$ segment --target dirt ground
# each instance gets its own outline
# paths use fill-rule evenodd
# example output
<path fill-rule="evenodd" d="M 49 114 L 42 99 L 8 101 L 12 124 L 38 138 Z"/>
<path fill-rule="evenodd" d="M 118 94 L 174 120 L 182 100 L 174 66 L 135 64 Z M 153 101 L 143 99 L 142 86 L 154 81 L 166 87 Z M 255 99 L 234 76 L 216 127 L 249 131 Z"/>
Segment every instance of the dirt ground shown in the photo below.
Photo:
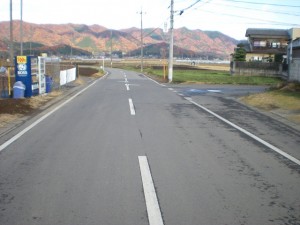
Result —
<path fill-rule="evenodd" d="M 62 94 L 62 92 L 60 91 L 54 91 L 47 95 L 41 96 L 35 96 L 31 98 L 26 98 L 18 99 L 8 98 L 0 99 L 0 128 L 5 126 L 11 122 L 19 118 L 20 117 L 28 115 L 35 112 L 36 111 L 43 105 L 47 102 L 56 97 Z"/>
<path fill-rule="evenodd" d="M 57 90 L 45 95 L 34 96 L 30 98 L 15 99 L 11 98 L 0 98 L 0 128 L 5 127 L 11 122 L 16 120 L 21 117 L 32 114 L 39 110 L 40 107 L 44 105 L 51 100 L 63 94 L 63 90 Z M 75 82 L 76 85 L 81 85 L 86 83 L 86 77 L 97 78 L 103 75 L 98 73 L 98 70 L 91 68 L 80 68 L 80 76 Z"/>

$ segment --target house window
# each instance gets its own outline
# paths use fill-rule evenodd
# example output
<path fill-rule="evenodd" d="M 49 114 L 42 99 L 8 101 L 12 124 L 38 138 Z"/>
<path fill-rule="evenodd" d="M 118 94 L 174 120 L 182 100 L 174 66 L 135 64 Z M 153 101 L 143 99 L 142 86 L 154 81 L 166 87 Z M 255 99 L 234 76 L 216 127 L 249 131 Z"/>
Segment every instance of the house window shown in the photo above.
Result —
<path fill-rule="evenodd" d="M 280 48 L 280 42 L 273 42 L 272 44 L 272 48 Z"/>
<path fill-rule="evenodd" d="M 266 47 L 267 43 L 266 41 L 254 41 L 253 45 L 254 43 L 254 47 Z"/>
<path fill-rule="evenodd" d="M 260 42 L 258 41 L 254 41 L 254 47 L 259 47 L 260 46 Z"/>

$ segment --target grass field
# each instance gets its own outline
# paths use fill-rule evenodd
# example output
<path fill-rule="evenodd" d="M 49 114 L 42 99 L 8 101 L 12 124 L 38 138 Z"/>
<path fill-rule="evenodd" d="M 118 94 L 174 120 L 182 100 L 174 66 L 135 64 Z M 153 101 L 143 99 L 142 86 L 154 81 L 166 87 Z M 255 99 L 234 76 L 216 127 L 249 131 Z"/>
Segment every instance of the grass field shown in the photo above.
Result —
<path fill-rule="evenodd" d="M 175 63 L 173 69 L 173 83 L 195 83 L 218 84 L 228 84 L 251 85 L 270 85 L 275 86 L 283 82 L 280 78 L 271 77 L 253 76 L 232 76 L 230 73 L 230 64 L 207 63 L 209 64 L 197 64 L 193 66 L 187 63 Z M 168 71 L 165 60 L 153 59 L 144 60 L 143 67 L 143 72 L 147 74 L 155 77 L 163 81 L 163 80 L 167 81 L 167 75 Z M 126 60 L 116 61 L 113 63 L 113 67 L 136 71 L 139 72 L 141 63 L 139 59 L 132 59 L 130 60 Z M 165 65 L 165 72 L 164 69 L 164 63 Z"/>
<path fill-rule="evenodd" d="M 173 83 L 194 83 L 217 84 L 226 84 L 249 85 L 277 85 L 283 82 L 280 78 L 271 77 L 253 76 L 232 76 L 229 71 L 227 71 L 197 68 L 185 68 L 187 69 L 182 68 L 178 69 L 174 68 L 173 73 Z M 154 76 L 162 80 L 167 78 L 167 72 L 164 72 L 163 68 L 153 67 L 145 67 L 143 72 L 149 75 Z M 139 68 L 128 66 L 122 68 L 126 69 L 140 71 Z"/>
<path fill-rule="evenodd" d="M 173 75 L 173 82 L 178 83 L 195 83 L 218 84 L 230 84 L 265 85 L 274 85 L 282 82 L 282 80 L 278 78 L 265 77 L 253 76 L 233 76 L 228 72 L 224 71 L 208 70 L 198 69 L 200 70 L 174 70 Z M 147 69 L 146 71 L 151 75 L 155 75 L 163 78 L 163 71 L 159 70 Z"/>

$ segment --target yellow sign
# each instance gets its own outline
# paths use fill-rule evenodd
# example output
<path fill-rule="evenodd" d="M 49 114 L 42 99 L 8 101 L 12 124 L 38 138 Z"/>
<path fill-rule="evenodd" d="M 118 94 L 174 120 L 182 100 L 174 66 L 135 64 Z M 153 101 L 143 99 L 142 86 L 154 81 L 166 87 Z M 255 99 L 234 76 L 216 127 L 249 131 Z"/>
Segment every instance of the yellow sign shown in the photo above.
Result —
<path fill-rule="evenodd" d="M 25 56 L 17 56 L 17 64 L 26 64 L 27 62 L 27 57 Z"/>

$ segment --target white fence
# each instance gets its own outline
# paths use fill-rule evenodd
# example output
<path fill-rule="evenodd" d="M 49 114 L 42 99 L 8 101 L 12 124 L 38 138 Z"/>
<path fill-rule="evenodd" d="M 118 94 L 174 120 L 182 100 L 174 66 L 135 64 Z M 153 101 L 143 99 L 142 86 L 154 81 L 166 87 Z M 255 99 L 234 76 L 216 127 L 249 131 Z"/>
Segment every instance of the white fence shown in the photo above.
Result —
<path fill-rule="evenodd" d="M 60 84 L 61 86 L 73 81 L 76 80 L 76 68 L 73 68 L 71 69 L 60 71 Z"/>

